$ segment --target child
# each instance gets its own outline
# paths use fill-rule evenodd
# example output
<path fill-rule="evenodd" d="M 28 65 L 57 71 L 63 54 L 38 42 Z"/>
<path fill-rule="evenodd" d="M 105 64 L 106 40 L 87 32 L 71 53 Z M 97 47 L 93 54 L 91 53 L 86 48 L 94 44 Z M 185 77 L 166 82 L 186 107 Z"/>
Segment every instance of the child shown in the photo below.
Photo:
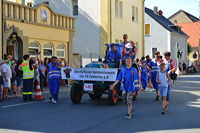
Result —
<path fill-rule="evenodd" d="M 157 80 L 156 80 L 158 84 L 158 89 L 159 87 L 160 94 L 162 98 L 163 103 L 162 106 L 162 114 L 165 114 L 166 112 L 167 105 L 166 101 L 167 103 L 166 99 L 168 88 L 168 81 L 170 81 L 171 83 L 170 77 L 168 73 L 168 72 L 165 71 L 165 63 L 161 63 L 160 65 L 160 69 L 157 74 Z"/>
<path fill-rule="evenodd" d="M 146 90 L 148 86 L 148 82 L 149 70 L 147 66 L 147 65 L 146 61 L 142 61 L 141 64 L 142 65 L 141 68 L 141 80 L 142 86 L 145 92 L 145 90 Z"/>
<path fill-rule="evenodd" d="M 128 108 L 128 113 L 126 117 L 124 118 L 131 119 L 132 115 L 132 107 L 133 93 L 136 91 L 135 86 L 135 78 L 138 73 L 138 70 L 137 72 L 136 68 L 131 67 L 132 63 L 132 59 L 131 57 L 127 57 L 125 60 L 126 66 L 124 69 L 123 67 L 119 74 L 117 78 L 117 79 L 113 85 L 111 85 L 111 90 L 113 90 L 116 85 L 120 82 L 121 82 L 121 88 L 119 88 L 123 91 L 123 95 L 125 92 L 126 96 L 126 101 Z"/>

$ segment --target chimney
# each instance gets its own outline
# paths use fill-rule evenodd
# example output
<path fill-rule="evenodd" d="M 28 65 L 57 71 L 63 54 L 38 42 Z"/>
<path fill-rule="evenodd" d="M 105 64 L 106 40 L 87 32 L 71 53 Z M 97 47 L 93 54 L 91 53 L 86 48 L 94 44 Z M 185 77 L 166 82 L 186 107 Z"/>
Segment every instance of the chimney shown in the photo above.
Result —
<path fill-rule="evenodd" d="M 158 13 L 158 15 L 162 16 L 163 15 L 163 11 L 161 10 L 159 10 Z"/>
<path fill-rule="evenodd" d="M 42 3 L 48 5 L 49 5 L 49 2 L 47 1 L 45 2 Z"/>
<path fill-rule="evenodd" d="M 156 6 L 154 6 L 154 13 L 157 14 L 158 12 L 158 7 Z"/>
<path fill-rule="evenodd" d="M 32 2 L 28 2 L 27 5 L 27 6 L 32 7 L 33 7 L 33 3 Z"/>

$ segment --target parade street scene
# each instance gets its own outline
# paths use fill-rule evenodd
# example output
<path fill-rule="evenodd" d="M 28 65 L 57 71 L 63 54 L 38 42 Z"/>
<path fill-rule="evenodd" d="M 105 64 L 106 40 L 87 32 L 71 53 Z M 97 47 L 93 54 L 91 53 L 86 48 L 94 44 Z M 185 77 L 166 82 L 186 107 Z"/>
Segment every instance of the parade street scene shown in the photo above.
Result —
<path fill-rule="evenodd" d="M 200 0 L 0 0 L 0 133 L 200 133 L 200 11 Z"/>

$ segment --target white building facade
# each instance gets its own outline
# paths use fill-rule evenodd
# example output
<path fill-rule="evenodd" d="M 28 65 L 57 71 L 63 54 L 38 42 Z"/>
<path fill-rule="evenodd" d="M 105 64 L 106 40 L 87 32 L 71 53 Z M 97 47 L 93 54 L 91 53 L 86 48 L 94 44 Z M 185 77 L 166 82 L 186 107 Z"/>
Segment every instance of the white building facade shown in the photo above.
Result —
<path fill-rule="evenodd" d="M 188 62 L 187 55 L 188 55 L 187 48 L 187 42 L 188 36 L 179 29 L 181 27 L 174 27 L 174 25 L 161 14 L 154 13 L 158 11 L 149 10 L 151 9 L 146 8 L 145 13 L 145 28 L 146 26 L 145 33 L 145 55 L 149 55 L 152 58 L 154 58 L 154 52 L 158 51 L 162 54 L 167 51 L 171 52 L 172 56 L 173 59 L 177 60 L 177 64 L 179 62 L 183 62 L 187 63 Z"/>

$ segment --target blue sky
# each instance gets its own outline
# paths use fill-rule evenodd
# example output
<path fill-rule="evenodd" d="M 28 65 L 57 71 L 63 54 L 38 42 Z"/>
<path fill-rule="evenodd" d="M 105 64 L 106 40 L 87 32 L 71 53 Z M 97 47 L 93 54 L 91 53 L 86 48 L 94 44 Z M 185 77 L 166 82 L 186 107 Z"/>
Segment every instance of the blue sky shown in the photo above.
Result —
<path fill-rule="evenodd" d="M 169 17 L 170 16 L 179 10 L 182 9 L 187 12 L 197 17 L 199 16 L 199 0 L 145 0 L 146 7 L 151 8 L 149 9 L 153 9 L 154 6 L 158 6 L 158 9 L 163 11 L 163 15 L 166 17 Z"/>

